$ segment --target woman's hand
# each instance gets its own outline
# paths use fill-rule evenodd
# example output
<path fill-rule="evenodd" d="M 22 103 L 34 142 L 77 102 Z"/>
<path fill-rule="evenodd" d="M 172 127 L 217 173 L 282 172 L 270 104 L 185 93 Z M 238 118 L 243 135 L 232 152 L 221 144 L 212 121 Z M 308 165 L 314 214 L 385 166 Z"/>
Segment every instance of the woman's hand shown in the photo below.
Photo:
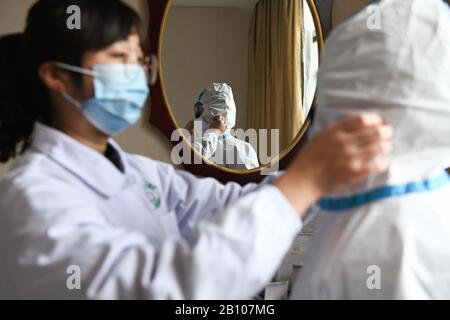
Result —
<path fill-rule="evenodd" d="M 352 185 L 371 175 L 377 174 L 387 170 L 389 163 L 389 154 L 392 148 L 391 140 L 393 136 L 393 129 L 385 125 L 381 117 L 375 114 L 362 114 L 332 126 L 311 139 L 283 176 L 274 183 L 285 195 L 302 216 L 314 202 L 324 195 Z"/>

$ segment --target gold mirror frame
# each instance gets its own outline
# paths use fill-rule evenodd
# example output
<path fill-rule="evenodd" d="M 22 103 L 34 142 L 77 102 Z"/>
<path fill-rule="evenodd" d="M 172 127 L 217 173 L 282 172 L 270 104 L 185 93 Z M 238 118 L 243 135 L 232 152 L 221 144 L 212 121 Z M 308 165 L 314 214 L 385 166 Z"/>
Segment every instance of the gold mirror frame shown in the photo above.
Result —
<path fill-rule="evenodd" d="M 153 0 L 149 0 L 150 18 L 149 35 L 151 44 L 151 40 L 158 36 L 158 42 L 156 48 L 150 44 L 150 49 L 151 53 L 156 52 L 159 59 L 159 79 L 157 84 L 152 89 L 152 110 L 150 118 L 150 123 L 155 126 L 170 139 L 173 131 L 177 129 L 181 129 L 174 115 L 169 102 L 168 96 L 164 82 L 163 57 L 162 55 L 163 43 L 169 12 L 172 6 L 172 0 L 162 0 L 156 4 Z M 250 182 L 256 182 L 262 179 L 261 171 L 270 169 L 273 165 L 273 162 L 251 170 L 238 170 L 226 168 L 210 161 L 206 159 L 194 149 L 190 141 L 185 135 L 181 135 L 183 143 L 187 143 L 194 156 L 202 160 L 202 164 L 198 164 L 184 165 L 186 170 L 198 175 L 207 176 L 211 176 L 223 182 L 234 181 L 244 184 Z M 290 155 L 302 146 L 306 138 L 305 134 L 311 123 L 311 118 L 316 102 L 315 98 L 311 109 L 302 127 L 294 139 L 287 148 L 284 148 L 276 158 L 276 162 L 281 169 L 285 167 L 291 159 Z M 307 2 L 313 18 L 317 34 L 317 39 L 319 50 L 319 60 L 320 54 L 323 49 L 324 41 L 322 26 L 319 14 L 314 0 L 307 0 Z M 162 17 L 157 18 L 158 12 L 162 13 Z M 157 22 L 160 21 L 160 25 L 156 27 Z M 166 115 L 159 114 L 165 111 Z M 209 166 L 210 168 L 206 168 L 201 166 Z M 166 123 L 168 120 L 172 124 Z M 181 143 L 178 140 L 176 144 Z"/>

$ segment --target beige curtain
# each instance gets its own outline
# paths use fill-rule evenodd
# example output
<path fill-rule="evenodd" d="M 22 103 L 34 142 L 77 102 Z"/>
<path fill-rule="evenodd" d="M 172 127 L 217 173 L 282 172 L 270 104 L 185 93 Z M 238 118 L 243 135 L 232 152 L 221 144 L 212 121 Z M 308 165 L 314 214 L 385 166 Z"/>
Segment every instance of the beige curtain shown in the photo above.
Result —
<path fill-rule="evenodd" d="M 280 139 L 279 152 L 289 146 L 298 133 L 304 121 L 302 106 L 302 80 L 301 51 L 302 0 L 260 0 L 256 6 L 252 19 L 249 38 L 249 85 L 248 108 L 248 128 L 261 129 L 280 129 Z"/>

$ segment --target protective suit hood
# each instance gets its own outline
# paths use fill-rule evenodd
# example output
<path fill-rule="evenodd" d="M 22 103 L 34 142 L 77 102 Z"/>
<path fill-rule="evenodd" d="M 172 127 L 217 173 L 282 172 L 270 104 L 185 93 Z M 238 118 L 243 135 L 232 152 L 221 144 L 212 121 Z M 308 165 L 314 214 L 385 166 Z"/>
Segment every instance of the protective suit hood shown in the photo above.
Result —
<path fill-rule="evenodd" d="M 341 25 L 331 34 L 324 49 L 319 73 L 318 94 L 318 106 L 313 129 L 316 134 L 329 125 L 348 116 L 362 112 L 373 111 L 382 115 L 386 122 L 395 127 L 394 149 L 390 168 L 385 174 L 372 178 L 344 193 L 351 193 L 390 183 L 402 183 L 416 179 L 426 178 L 450 167 L 450 6 L 442 0 L 385 0 L 373 6 L 374 10 L 364 10 Z"/>
<path fill-rule="evenodd" d="M 200 93 L 198 100 L 203 106 L 203 112 L 200 118 L 203 122 L 203 124 L 208 124 L 202 131 L 209 129 L 209 124 L 216 115 L 220 114 L 220 115 L 224 116 L 227 121 L 228 127 L 228 132 L 235 127 L 236 123 L 236 106 L 234 100 L 232 89 L 228 84 L 224 83 L 214 83 Z"/>

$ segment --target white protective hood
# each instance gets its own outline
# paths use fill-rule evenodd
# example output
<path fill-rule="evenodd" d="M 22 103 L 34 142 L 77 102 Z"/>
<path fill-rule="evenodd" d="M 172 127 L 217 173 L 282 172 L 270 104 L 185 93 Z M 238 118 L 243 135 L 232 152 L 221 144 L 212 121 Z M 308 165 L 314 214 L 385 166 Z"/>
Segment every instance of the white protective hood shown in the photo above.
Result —
<path fill-rule="evenodd" d="M 315 134 L 329 125 L 348 116 L 362 112 L 373 111 L 381 114 L 386 121 L 395 128 L 394 148 L 391 166 L 386 174 L 375 177 L 343 193 L 348 194 L 386 184 L 402 183 L 435 175 L 444 169 L 450 167 L 450 12 L 448 4 L 441 0 L 385 0 L 371 7 L 375 10 L 363 11 L 338 27 L 328 39 L 323 54 L 319 73 L 318 106 L 315 121 L 313 126 Z"/>
<path fill-rule="evenodd" d="M 200 94 L 198 101 L 202 103 L 204 110 L 201 118 L 204 124 L 208 124 L 203 129 L 203 131 L 209 129 L 209 125 L 212 120 L 216 115 L 220 115 L 224 116 L 227 122 L 228 126 L 228 132 L 235 127 L 236 123 L 236 106 L 234 100 L 232 89 L 230 86 L 225 83 L 213 83 Z"/>

